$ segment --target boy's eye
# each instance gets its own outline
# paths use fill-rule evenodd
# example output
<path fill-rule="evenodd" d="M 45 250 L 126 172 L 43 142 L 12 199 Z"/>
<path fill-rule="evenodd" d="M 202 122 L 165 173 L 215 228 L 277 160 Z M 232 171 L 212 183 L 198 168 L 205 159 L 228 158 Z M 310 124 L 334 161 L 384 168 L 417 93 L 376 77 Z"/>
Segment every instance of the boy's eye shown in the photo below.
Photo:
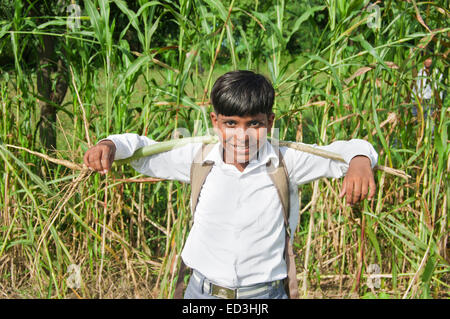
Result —
<path fill-rule="evenodd" d="M 260 122 L 255 120 L 256 121 L 251 121 L 249 124 L 249 126 L 254 127 L 255 126 L 259 126 L 260 124 Z"/>
<path fill-rule="evenodd" d="M 237 123 L 235 121 L 229 120 L 230 121 L 225 121 L 225 124 L 228 126 L 233 126 Z"/>

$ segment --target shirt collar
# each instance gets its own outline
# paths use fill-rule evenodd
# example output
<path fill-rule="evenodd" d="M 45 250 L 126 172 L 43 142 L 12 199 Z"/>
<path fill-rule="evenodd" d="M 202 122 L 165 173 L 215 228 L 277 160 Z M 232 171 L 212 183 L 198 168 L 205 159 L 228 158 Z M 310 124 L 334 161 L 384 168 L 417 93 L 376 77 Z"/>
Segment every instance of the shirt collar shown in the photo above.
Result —
<path fill-rule="evenodd" d="M 244 172 L 248 172 L 263 165 L 265 165 L 271 161 L 274 167 L 278 167 L 279 163 L 279 158 L 277 153 L 280 151 L 278 146 L 278 150 L 268 141 L 266 140 L 265 144 L 261 147 L 258 153 L 258 156 L 251 160 Z M 203 163 L 207 161 L 213 161 L 216 165 L 220 166 L 227 165 L 223 160 L 222 147 L 220 143 L 216 143 L 214 146 L 204 159 Z"/>

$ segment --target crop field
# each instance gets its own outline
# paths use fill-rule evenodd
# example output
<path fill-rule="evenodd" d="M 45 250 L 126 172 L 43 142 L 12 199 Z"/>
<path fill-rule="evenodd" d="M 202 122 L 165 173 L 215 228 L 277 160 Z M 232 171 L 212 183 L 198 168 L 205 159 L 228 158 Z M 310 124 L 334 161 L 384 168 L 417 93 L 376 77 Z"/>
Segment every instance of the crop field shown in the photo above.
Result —
<path fill-rule="evenodd" d="M 85 151 L 110 134 L 135 133 L 160 141 L 207 134 L 211 125 L 208 114 L 212 109 L 208 96 L 215 80 L 229 70 L 248 69 L 265 75 L 275 86 L 275 127 L 280 140 L 325 145 L 337 140 L 362 139 L 369 141 L 379 153 L 379 168 L 375 171 L 376 197 L 351 207 L 338 197 L 342 180 L 322 179 L 299 188 L 300 220 L 294 238 L 300 298 L 449 298 L 450 278 L 449 207 L 449 99 L 450 1 L 294 0 L 158 0 L 0 1 L 0 223 L 0 298 L 173 298 L 182 248 L 190 228 L 190 186 L 176 181 L 160 180 L 139 174 L 128 165 L 115 165 L 106 176 L 82 168 Z M 428 79 L 432 84 L 432 97 L 426 101 L 415 90 L 419 71 L 430 57 L 433 65 Z"/>

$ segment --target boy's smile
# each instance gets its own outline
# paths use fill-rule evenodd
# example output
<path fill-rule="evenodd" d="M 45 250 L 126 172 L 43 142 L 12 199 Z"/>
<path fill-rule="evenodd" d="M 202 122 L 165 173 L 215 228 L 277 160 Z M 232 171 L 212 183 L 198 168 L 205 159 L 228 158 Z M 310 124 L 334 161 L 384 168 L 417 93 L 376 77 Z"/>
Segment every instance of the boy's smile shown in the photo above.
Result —
<path fill-rule="evenodd" d="M 250 161 L 257 153 L 259 149 L 266 141 L 267 131 L 271 129 L 274 121 L 274 113 L 268 115 L 263 113 L 259 113 L 255 115 L 237 116 L 226 116 L 212 112 L 210 115 L 213 126 L 220 139 L 224 153 L 224 162 L 235 165 L 242 172 Z"/>

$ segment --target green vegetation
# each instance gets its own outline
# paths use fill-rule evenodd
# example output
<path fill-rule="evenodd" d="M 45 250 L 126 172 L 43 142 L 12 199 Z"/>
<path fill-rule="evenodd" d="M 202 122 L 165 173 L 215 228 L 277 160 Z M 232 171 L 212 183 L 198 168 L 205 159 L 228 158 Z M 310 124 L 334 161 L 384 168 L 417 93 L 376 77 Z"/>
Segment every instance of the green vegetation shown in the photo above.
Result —
<path fill-rule="evenodd" d="M 426 57 L 433 57 L 433 65 L 443 76 L 436 90 L 444 93 L 449 85 L 450 22 L 449 1 L 383 1 L 372 7 L 368 1 L 198 0 L 161 1 L 84 0 L 79 19 L 60 1 L 0 1 L 0 208 L 0 297 L 65 298 L 119 298 L 124 297 L 167 298 L 172 296 L 181 249 L 189 228 L 189 185 L 138 176 L 129 166 L 117 167 L 107 176 L 66 168 L 28 151 L 33 151 L 81 165 L 84 152 L 100 139 L 114 133 L 134 132 L 161 141 L 172 139 L 176 130 L 193 135 L 206 135 L 209 90 L 218 76 L 232 69 L 251 69 L 265 74 L 273 83 L 277 93 L 275 111 L 281 140 L 326 144 L 339 139 L 362 138 L 373 144 L 380 154 L 379 164 L 399 169 L 410 175 L 408 179 L 376 171 L 377 195 L 375 200 L 350 208 L 337 196 L 341 180 L 321 180 L 299 189 L 301 218 L 294 242 L 297 257 L 301 296 L 335 298 L 448 298 L 450 263 L 448 247 L 449 154 L 448 129 L 449 98 L 433 96 L 434 115 L 425 119 L 421 100 L 411 94 L 416 75 Z M 380 288 L 370 288 L 366 283 L 370 263 L 381 267 Z M 82 282 L 79 288 L 68 285 L 70 264 L 80 265 Z M 419 116 L 413 118 L 411 111 L 416 104 Z"/>

